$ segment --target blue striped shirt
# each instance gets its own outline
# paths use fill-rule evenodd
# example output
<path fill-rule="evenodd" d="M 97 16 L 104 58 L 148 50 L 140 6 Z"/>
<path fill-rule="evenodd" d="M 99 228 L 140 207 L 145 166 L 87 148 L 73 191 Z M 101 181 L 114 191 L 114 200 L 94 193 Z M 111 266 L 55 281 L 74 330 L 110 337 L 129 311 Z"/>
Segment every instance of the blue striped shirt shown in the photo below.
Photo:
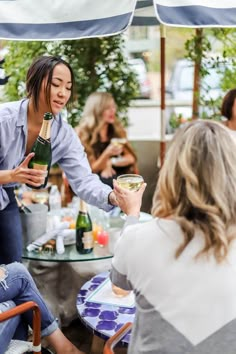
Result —
<path fill-rule="evenodd" d="M 57 163 L 64 171 L 75 194 L 88 203 L 108 211 L 113 208 L 108 203 L 108 196 L 111 191 L 110 187 L 102 183 L 97 175 L 92 173 L 85 151 L 78 137 L 71 126 L 63 120 L 60 114 L 52 121 L 51 132 L 52 156 L 52 165 Z M 0 106 L 0 170 L 10 170 L 15 168 L 21 163 L 25 156 L 27 140 L 27 117 L 28 99 L 24 99 L 20 101 L 5 103 Z M 6 192 L 0 184 L 0 210 L 2 210 L 8 205 L 9 201 Z M 9 187 L 17 184 L 9 184 L 4 187 Z"/>

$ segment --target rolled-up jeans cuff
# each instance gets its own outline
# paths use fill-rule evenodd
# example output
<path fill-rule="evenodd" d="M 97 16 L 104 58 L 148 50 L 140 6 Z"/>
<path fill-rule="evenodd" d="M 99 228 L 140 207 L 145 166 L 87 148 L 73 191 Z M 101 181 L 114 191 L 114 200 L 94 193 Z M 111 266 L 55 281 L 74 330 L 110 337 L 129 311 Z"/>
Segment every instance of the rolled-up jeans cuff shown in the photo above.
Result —
<path fill-rule="evenodd" d="M 54 332 L 55 330 L 59 328 L 56 318 L 49 326 L 41 331 L 42 338 L 43 337 L 48 336 Z"/>

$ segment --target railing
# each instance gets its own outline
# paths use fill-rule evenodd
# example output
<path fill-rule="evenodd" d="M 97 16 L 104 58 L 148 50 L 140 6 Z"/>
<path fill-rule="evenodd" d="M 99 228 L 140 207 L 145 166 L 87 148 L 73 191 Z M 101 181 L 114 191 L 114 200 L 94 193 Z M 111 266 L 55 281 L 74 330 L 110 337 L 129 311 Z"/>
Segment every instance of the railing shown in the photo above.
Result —
<path fill-rule="evenodd" d="M 139 108 L 137 107 L 159 107 L 160 109 L 160 100 L 148 99 L 138 99 L 136 100 L 132 100 L 130 104 L 131 109 L 133 107 Z M 188 100 L 182 100 L 170 99 L 166 99 L 165 103 L 166 105 L 166 107 L 192 107 L 192 102 Z"/>

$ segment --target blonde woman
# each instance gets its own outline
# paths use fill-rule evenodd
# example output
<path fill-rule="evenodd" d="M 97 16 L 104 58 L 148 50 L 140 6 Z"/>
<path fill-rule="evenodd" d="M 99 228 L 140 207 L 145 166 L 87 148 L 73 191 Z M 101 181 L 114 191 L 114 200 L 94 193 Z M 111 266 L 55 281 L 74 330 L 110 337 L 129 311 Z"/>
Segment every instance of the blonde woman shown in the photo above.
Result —
<path fill-rule="evenodd" d="M 130 144 L 128 143 L 126 133 L 116 116 L 116 105 L 114 99 L 110 93 L 102 92 L 93 92 L 88 98 L 85 105 L 83 115 L 80 124 L 76 129 L 77 132 L 87 153 L 88 158 L 93 172 L 98 174 L 103 182 L 112 186 L 112 179 L 121 174 L 128 173 L 133 173 L 137 172 L 137 168 L 136 164 L 137 160 L 136 156 Z M 120 142 L 114 140 L 114 138 L 123 138 Z"/>
<path fill-rule="evenodd" d="M 125 229 L 115 250 L 111 275 L 112 282 L 121 288 L 135 291 L 137 311 L 128 352 L 138 354 L 159 354 L 163 353 L 174 354 L 188 354 L 192 353 L 203 354 L 231 354 L 236 352 L 236 278 L 235 274 L 236 264 L 236 166 L 235 143 L 228 129 L 216 122 L 199 120 L 186 125 L 177 132 L 167 154 L 165 163 L 161 171 L 153 201 L 153 220 L 143 224 L 132 225 Z M 136 223 L 139 213 L 144 186 L 137 192 L 131 192 L 120 188 L 114 180 L 116 196 L 121 207 L 128 216 L 127 223 Z"/>

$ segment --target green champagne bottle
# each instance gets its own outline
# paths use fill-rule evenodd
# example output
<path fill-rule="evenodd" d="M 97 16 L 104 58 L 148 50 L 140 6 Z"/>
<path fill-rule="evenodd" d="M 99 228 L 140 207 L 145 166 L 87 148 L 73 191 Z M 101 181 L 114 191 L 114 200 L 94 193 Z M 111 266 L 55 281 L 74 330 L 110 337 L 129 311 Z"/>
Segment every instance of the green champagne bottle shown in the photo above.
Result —
<path fill-rule="evenodd" d="M 15 198 L 17 202 L 19 212 L 23 214 L 28 214 L 33 212 L 24 204 L 24 203 L 19 200 L 17 196 L 15 196 Z"/>
<path fill-rule="evenodd" d="M 76 248 L 79 253 L 83 254 L 87 254 L 92 252 L 93 248 L 92 224 L 91 219 L 88 213 L 86 203 L 82 200 L 80 200 L 80 207 L 76 223 Z"/>
<path fill-rule="evenodd" d="M 32 148 L 31 152 L 35 152 L 35 156 L 30 160 L 29 164 L 29 168 L 32 168 L 39 169 L 47 171 L 47 175 L 44 182 L 41 186 L 37 187 L 32 186 L 28 184 L 26 185 L 29 187 L 36 189 L 44 188 L 46 186 L 48 178 L 49 171 L 51 166 L 51 160 L 52 156 L 51 149 L 51 143 L 50 139 L 51 135 L 51 124 L 53 116 L 52 113 L 48 112 L 44 114 L 44 117 L 41 129 L 39 135 L 36 140 Z"/>

